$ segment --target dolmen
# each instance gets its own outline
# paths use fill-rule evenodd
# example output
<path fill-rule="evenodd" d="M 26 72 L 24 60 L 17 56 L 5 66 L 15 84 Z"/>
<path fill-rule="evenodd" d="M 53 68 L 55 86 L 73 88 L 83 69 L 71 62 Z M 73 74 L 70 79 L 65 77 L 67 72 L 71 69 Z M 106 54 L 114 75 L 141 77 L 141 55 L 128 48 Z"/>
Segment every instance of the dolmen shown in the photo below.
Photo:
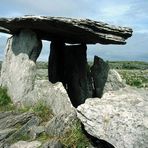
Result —
<path fill-rule="evenodd" d="M 100 43 L 101 44 L 118 44 L 122 45 L 126 44 L 126 39 L 132 36 L 132 28 L 112 26 L 106 23 L 95 21 L 88 19 L 77 19 L 61 17 L 37 16 L 22 16 L 24 17 L 8 18 L 0 18 L 0 32 L 1 32 L 13 35 L 8 39 L 5 51 L 5 56 L 1 72 L 1 86 L 6 87 L 9 93 L 12 98 L 18 96 L 18 100 L 26 96 L 23 95 L 30 92 L 34 89 L 33 81 L 35 78 L 35 63 L 41 52 L 42 46 L 42 40 L 51 41 L 49 52 L 48 67 L 48 77 L 50 82 L 53 83 L 61 82 L 65 88 L 71 100 L 72 104 L 76 107 L 84 102 L 87 98 L 98 97 L 102 96 L 100 85 L 100 81 L 98 81 L 97 75 L 101 69 L 97 67 L 101 61 L 96 57 L 94 63 L 96 64 L 91 69 L 88 65 L 87 60 L 87 45 Z M 107 73 L 101 80 L 105 81 L 107 77 Z M 95 69 L 99 70 L 96 73 Z"/>

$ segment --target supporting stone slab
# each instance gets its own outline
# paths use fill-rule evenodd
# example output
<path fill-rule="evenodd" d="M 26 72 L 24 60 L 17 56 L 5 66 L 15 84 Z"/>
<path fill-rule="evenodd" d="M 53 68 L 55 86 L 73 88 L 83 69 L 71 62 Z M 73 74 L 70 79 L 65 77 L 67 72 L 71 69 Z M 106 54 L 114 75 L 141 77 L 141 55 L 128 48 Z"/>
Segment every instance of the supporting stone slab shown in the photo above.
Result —
<path fill-rule="evenodd" d="M 29 92 L 33 90 L 36 73 L 36 65 L 35 63 L 41 51 L 42 45 L 41 39 L 40 41 L 37 36 L 33 31 L 29 30 L 23 30 L 19 33 L 14 35 L 8 39 L 7 44 L 5 51 L 5 58 L 2 65 L 1 76 L 1 85 L 2 87 L 6 87 L 8 90 L 8 92 L 14 102 L 21 102 Z"/>
<path fill-rule="evenodd" d="M 49 77 L 49 81 L 52 81 L 50 82 L 55 83 L 59 81 L 62 82 L 66 89 L 71 100 L 73 105 L 76 107 L 81 104 L 84 103 L 86 98 L 91 97 L 92 97 L 92 94 L 89 93 L 93 91 L 89 91 L 88 77 L 87 68 L 87 59 L 86 52 L 87 48 L 85 44 L 75 45 L 66 45 L 63 43 L 58 41 L 54 41 L 52 42 L 51 43 L 51 52 L 49 58 L 48 70 Z"/>

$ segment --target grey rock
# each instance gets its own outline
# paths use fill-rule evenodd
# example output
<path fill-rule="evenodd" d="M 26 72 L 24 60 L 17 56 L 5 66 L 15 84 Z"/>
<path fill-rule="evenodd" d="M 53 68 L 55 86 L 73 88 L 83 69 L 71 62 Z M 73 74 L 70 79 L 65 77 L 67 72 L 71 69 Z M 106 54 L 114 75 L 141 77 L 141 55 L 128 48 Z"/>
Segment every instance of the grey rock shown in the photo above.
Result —
<path fill-rule="evenodd" d="M 15 128 L 11 129 L 8 129 L 0 130 L 0 141 L 4 140 L 5 139 L 15 132 L 16 132 L 17 129 Z"/>
<path fill-rule="evenodd" d="M 94 62 L 92 67 L 91 68 L 91 74 L 93 81 L 94 88 L 93 97 L 97 97 L 101 98 L 103 94 L 103 92 L 105 85 L 106 82 L 108 77 L 109 67 L 108 63 L 107 63 L 102 59 L 96 56 L 94 58 Z"/>
<path fill-rule="evenodd" d="M 47 80 L 36 80 L 35 83 L 33 92 L 31 92 L 29 97 L 28 96 L 28 100 L 26 97 L 26 102 L 23 103 L 27 103 L 29 105 L 31 104 L 31 100 L 30 98 L 36 98 L 36 100 L 32 100 L 35 102 L 33 103 L 40 101 L 45 102 L 48 107 L 52 110 L 53 114 L 57 115 L 65 112 L 69 112 L 74 110 L 74 107 L 73 107 L 66 91 L 62 83 L 60 82 L 56 82 L 58 83 L 53 84 Z"/>
<path fill-rule="evenodd" d="M 63 42 L 70 43 L 87 43 L 92 44 L 96 43 L 107 44 L 125 44 L 125 40 L 132 35 L 132 29 L 125 27 L 118 27 L 101 22 L 94 21 L 87 19 L 76 19 L 61 17 L 56 17 L 36 16 L 22 16 L 24 17 L 12 18 L 0 18 L 0 32 L 8 33 L 13 34 L 17 32 L 22 28 L 28 28 L 34 30 L 36 30 L 36 32 L 41 39 L 50 40 L 56 40 L 56 39 L 60 40 L 60 38 Z"/>
<path fill-rule="evenodd" d="M 60 114 L 58 115 L 53 118 L 46 124 L 45 128 L 45 132 L 50 136 L 54 136 L 59 137 L 65 135 L 67 131 L 71 128 L 74 123 L 74 121 L 75 123 L 77 119 L 76 114 L 76 112 L 68 112 L 70 113 L 66 112 L 68 113 Z"/>
<path fill-rule="evenodd" d="M 41 142 L 37 141 L 28 142 L 26 141 L 20 141 L 10 146 L 10 148 L 37 148 L 41 146 Z"/>
<path fill-rule="evenodd" d="M 10 96 L 13 102 L 17 108 L 25 106 L 31 106 L 40 101 L 41 102 L 42 101 L 46 103 L 53 112 L 54 114 L 58 114 L 60 112 L 66 112 L 73 109 L 72 105 L 66 91 L 61 83 L 52 84 L 47 80 L 36 80 L 36 65 L 35 61 L 39 54 L 41 49 L 41 41 L 39 40 L 38 39 L 36 34 L 30 30 L 22 30 L 18 35 L 14 35 L 14 36 L 8 39 L 5 56 L 2 66 L 0 82 L 1 87 L 5 87 L 8 89 L 8 93 Z"/>
<path fill-rule="evenodd" d="M 44 144 L 43 144 L 41 148 L 64 148 L 63 144 L 58 140 L 51 140 L 49 141 Z"/>
<path fill-rule="evenodd" d="M 82 122 L 84 125 L 87 132 L 93 136 L 106 141 L 110 143 L 114 146 L 118 148 L 146 148 L 148 145 L 148 139 L 147 141 L 148 135 L 148 92 L 143 90 L 133 89 L 129 87 L 115 91 L 111 91 L 107 93 L 106 92 L 102 98 L 102 99 L 95 98 L 86 100 L 85 104 L 80 105 L 77 109 L 77 113 L 78 117 Z"/>
<path fill-rule="evenodd" d="M 87 66 L 86 68 L 87 63 L 87 59 L 86 52 L 87 48 L 85 44 L 73 45 L 64 45 L 66 44 L 60 41 L 52 41 L 50 47 L 51 47 L 49 59 L 48 64 L 48 71 L 49 81 L 53 83 L 60 82 L 62 82 L 67 91 L 72 103 L 74 107 L 76 107 L 81 104 L 85 102 L 85 99 L 93 96 L 89 96 L 88 92 L 87 81 Z"/>
<path fill-rule="evenodd" d="M 107 82 L 106 80 L 105 86 L 103 92 L 104 93 L 110 91 L 115 91 L 120 89 L 126 87 L 126 85 L 124 81 L 122 79 L 120 75 L 116 70 L 112 69 L 110 69 L 108 73 Z"/>
<path fill-rule="evenodd" d="M 22 30 L 20 33 L 13 36 L 8 39 L 7 44 L 5 51 L 5 58 L 2 65 L 1 76 L 1 82 L 0 82 L 2 87 L 6 87 L 10 96 L 14 103 L 22 102 L 23 98 L 25 101 L 25 97 L 29 94 L 28 93 L 33 90 L 36 73 L 36 66 L 35 62 L 41 50 L 42 45 L 41 41 L 37 38 L 36 34 L 30 30 Z M 36 52 L 36 56 L 35 58 L 35 54 Z"/>
<path fill-rule="evenodd" d="M 30 119 L 30 120 L 19 129 L 8 138 L 6 139 L 5 143 L 9 143 L 15 139 L 15 140 L 19 140 L 20 138 L 21 137 L 25 135 L 28 135 L 29 138 L 28 132 L 29 133 L 31 127 L 34 126 L 38 126 L 40 123 L 40 119 L 38 117 L 34 116 Z"/>
<path fill-rule="evenodd" d="M 12 111 L 8 111 L 6 112 L 0 112 L 0 119 L 2 119 L 13 114 L 13 112 Z"/>
<path fill-rule="evenodd" d="M 21 113 L 17 114 L 19 113 L 13 113 L 8 116 L 0 120 L 0 129 L 10 128 L 13 127 L 18 124 L 22 125 L 29 121 L 34 115 L 33 113 L 27 113 L 19 114 Z"/>
<path fill-rule="evenodd" d="M 29 131 L 29 135 L 32 140 L 35 140 L 39 135 L 45 131 L 45 130 L 44 126 L 32 126 Z"/>
<path fill-rule="evenodd" d="M 126 86 L 124 82 L 123 82 L 121 77 L 116 70 L 112 69 L 110 69 L 108 63 L 104 61 L 104 60 L 99 57 L 95 56 L 94 58 L 94 62 L 92 67 L 91 68 L 91 76 L 93 80 L 93 84 L 94 88 L 93 97 L 97 97 L 101 98 L 105 92 L 119 90 L 120 88 L 124 88 Z"/>

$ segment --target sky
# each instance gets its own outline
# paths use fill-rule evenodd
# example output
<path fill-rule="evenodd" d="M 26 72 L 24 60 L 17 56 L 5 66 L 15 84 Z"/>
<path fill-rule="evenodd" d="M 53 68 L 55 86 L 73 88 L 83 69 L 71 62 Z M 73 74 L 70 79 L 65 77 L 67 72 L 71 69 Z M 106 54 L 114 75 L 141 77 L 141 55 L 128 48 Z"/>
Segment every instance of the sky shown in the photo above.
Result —
<path fill-rule="evenodd" d="M 95 54 L 105 60 L 120 61 L 148 61 L 148 0 L 123 0 L 125 1 L 117 0 L 40 0 L 36 1 L 30 0 L 0 0 L 0 17 L 14 17 L 26 15 L 35 15 L 56 16 L 77 18 L 81 18 L 85 19 L 86 18 L 98 21 L 102 21 L 109 24 L 119 26 L 129 27 L 133 29 L 133 36 L 127 40 L 127 45 L 100 45 L 102 44 L 90 45 L 88 46 L 87 55 L 88 60 L 92 60 Z M 47 61 L 48 59 L 50 43 L 51 42 L 43 41 L 43 47 L 42 52 L 38 60 Z M 4 55 L 4 49 L 6 45 L 6 41 L 9 36 L 6 34 L 0 33 L 0 60 L 2 60 Z"/>

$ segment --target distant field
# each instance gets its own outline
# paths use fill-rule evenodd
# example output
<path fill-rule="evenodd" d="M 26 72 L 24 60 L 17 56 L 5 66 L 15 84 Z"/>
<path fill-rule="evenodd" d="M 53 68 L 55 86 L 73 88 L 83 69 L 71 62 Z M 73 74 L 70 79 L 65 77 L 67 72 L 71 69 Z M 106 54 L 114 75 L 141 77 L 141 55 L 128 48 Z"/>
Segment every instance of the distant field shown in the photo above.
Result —
<path fill-rule="evenodd" d="M 113 62 L 109 61 L 110 68 L 115 69 L 125 69 L 129 70 L 133 69 L 146 70 L 148 69 L 148 62 L 144 62 L 134 61 L 117 61 L 119 62 L 115 61 L 111 61 Z"/>
<path fill-rule="evenodd" d="M 120 62 L 114 61 L 110 62 L 110 61 L 108 62 L 111 69 L 116 69 L 124 80 L 125 80 L 126 84 L 140 88 L 142 87 L 144 88 L 148 88 L 148 62 L 144 62 L 130 61 L 118 61 Z M 48 63 L 46 62 L 37 62 L 37 79 L 48 79 L 48 73 L 47 69 L 48 67 Z M 90 62 L 89 61 L 89 65 L 91 65 L 94 63 Z M 1 68 L 1 63 L 3 62 L 0 62 L 0 70 Z"/>

